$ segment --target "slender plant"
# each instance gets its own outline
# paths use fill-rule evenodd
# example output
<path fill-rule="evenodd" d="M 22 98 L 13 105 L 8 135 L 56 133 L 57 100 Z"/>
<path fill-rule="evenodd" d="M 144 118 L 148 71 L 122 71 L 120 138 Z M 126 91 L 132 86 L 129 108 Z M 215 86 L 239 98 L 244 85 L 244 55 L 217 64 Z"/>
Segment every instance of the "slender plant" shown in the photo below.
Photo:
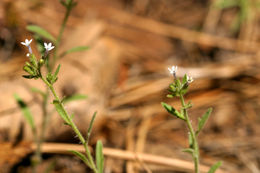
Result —
<path fill-rule="evenodd" d="M 29 108 L 19 95 L 15 93 L 15 98 L 21 109 L 25 118 L 30 125 L 36 146 L 37 146 L 34 154 L 32 160 L 33 172 L 37 172 L 37 167 L 42 161 L 42 157 L 41 146 L 45 139 L 45 135 L 48 125 L 48 121 L 53 111 L 48 111 L 49 103 L 50 93 L 54 96 L 53 104 L 55 108 L 63 120 L 65 124 L 71 127 L 76 134 L 80 141 L 83 145 L 85 149 L 85 154 L 80 153 L 76 151 L 70 151 L 79 157 L 89 167 L 95 172 L 103 173 L 103 162 L 102 145 L 101 141 L 98 141 L 96 147 L 96 165 L 88 148 L 88 143 L 91 131 L 96 114 L 94 113 L 87 133 L 85 139 L 73 121 L 73 116 L 68 114 L 64 108 L 64 104 L 71 101 L 85 99 L 88 97 L 84 95 L 77 94 L 60 99 L 57 94 L 54 88 L 53 84 L 57 81 L 60 68 L 60 65 L 57 67 L 55 72 L 53 73 L 57 60 L 66 55 L 74 52 L 87 50 L 89 48 L 86 46 L 80 46 L 74 47 L 58 55 L 59 46 L 60 48 L 61 41 L 67 22 L 72 10 L 78 3 L 73 0 L 59 0 L 62 5 L 66 8 L 66 10 L 57 38 L 53 36 L 46 30 L 36 25 L 31 25 L 27 26 L 28 30 L 34 33 L 34 37 L 37 44 L 38 50 L 41 54 L 41 58 L 38 60 L 34 54 L 30 45 L 32 41 L 27 39 L 20 43 L 28 48 L 27 58 L 29 56 L 29 62 L 26 62 L 23 69 L 29 74 L 22 76 L 28 79 L 41 79 L 45 83 L 46 89 L 44 92 L 36 88 L 32 88 L 32 91 L 38 93 L 42 96 L 42 101 L 41 106 L 43 114 L 43 120 L 42 118 L 41 128 L 39 132 L 37 131 L 33 116 Z M 47 68 L 47 73 L 45 74 L 42 73 L 42 68 Z M 48 40 L 53 43 L 47 43 L 42 40 Z M 49 53 L 54 48 L 54 53 L 53 55 Z"/>
<path fill-rule="evenodd" d="M 200 173 L 199 164 L 200 157 L 198 139 L 199 134 L 205 125 L 212 111 L 212 108 L 209 108 L 206 112 L 202 117 L 198 119 L 198 126 L 196 130 L 195 131 L 192 125 L 190 118 L 188 114 L 188 108 L 189 110 L 192 106 L 191 102 L 186 103 L 184 99 L 184 95 L 187 93 L 189 86 L 193 81 L 193 78 L 185 74 L 182 80 L 178 79 L 176 75 L 177 70 L 177 66 L 172 66 L 172 67 L 168 69 L 173 77 L 174 81 L 169 86 L 169 93 L 167 96 L 168 98 L 172 98 L 176 97 L 180 98 L 181 104 L 182 105 L 180 110 L 179 111 L 170 105 L 166 103 L 162 102 L 162 106 L 172 115 L 184 121 L 185 122 L 188 129 L 188 135 L 189 147 L 183 150 L 183 151 L 188 153 L 191 154 L 194 162 L 194 167 L 195 173 Z M 218 162 L 212 166 L 208 172 L 209 173 L 213 173 L 220 167 L 222 163 Z"/>
<path fill-rule="evenodd" d="M 24 78 L 31 79 L 41 79 L 48 88 L 52 94 L 54 98 L 52 102 L 56 110 L 60 116 L 63 120 L 65 124 L 72 128 L 76 135 L 79 139 L 85 149 L 85 153 L 83 154 L 73 150 L 70 151 L 76 155 L 90 168 L 96 173 L 100 173 L 103 172 L 103 161 L 104 159 L 102 151 L 102 144 L 99 140 L 97 143 L 96 150 L 96 164 L 93 158 L 88 147 L 88 143 L 89 139 L 96 113 L 93 116 L 89 127 L 85 137 L 81 134 L 73 120 L 74 115 L 69 115 L 64 107 L 64 103 L 67 99 L 61 99 L 56 92 L 54 88 L 54 85 L 58 78 L 58 74 L 60 70 L 60 65 L 56 68 L 55 72 L 47 72 L 47 74 L 43 74 L 42 69 L 43 66 L 46 65 L 46 57 L 49 53 L 55 47 L 50 43 L 44 43 L 46 51 L 44 56 L 38 60 L 32 52 L 31 49 L 30 44 L 32 40 L 26 40 L 22 44 L 28 47 L 29 53 L 27 54 L 29 58 L 29 62 L 25 62 L 24 71 L 28 73 L 27 75 L 23 75 Z M 33 118 L 27 114 L 27 118 L 28 122 L 30 122 L 32 129 L 35 129 L 35 125 L 32 121 Z"/>

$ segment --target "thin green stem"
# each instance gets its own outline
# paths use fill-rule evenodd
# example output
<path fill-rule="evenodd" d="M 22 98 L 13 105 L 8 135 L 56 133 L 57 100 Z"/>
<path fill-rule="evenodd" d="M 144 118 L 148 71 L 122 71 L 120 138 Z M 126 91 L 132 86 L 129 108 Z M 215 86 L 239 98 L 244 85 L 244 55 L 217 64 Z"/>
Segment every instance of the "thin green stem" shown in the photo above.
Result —
<path fill-rule="evenodd" d="M 34 165 L 34 172 L 35 172 L 37 167 L 42 161 L 42 156 L 41 147 L 44 140 L 44 136 L 47 124 L 47 117 L 48 113 L 47 110 L 48 94 L 49 92 L 47 88 L 46 91 L 46 92 L 43 99 L 42 106 L 43 113 L 42 128 L 36 142 L 37 146 L 36 148 L 35 155 L 36 159 L 37 159 L 35 164 Z"/>
<path fill-rule="evenodd" d="M 42 77 L 41 78 L 46 85 L 48 86 L 56 100 L 60 103 L 62 111 L 65 113 L 66 118 L 68 121 L 68 126 L 69 124 L 78 137 L 80 141 L 84 146 L 88 160 L 90 161 L 91 169 L 96 173 L 98 172 L 95 164 L 88 147 L 86 143 L 86 141 L 80 132 L 70 116 L 69 115 L 65 109 L 63 105 L 54 88 L 52 84 L 50 84 L 47 80 Z"/>
<path fill-rule="evenodd" d="M 64 16 L 62 24 L 59 31 L 59 34 L 56 41 L 56 48 L 54 52 L 52 67 L 54 66 L 58 58 L 57 53 L 59 49 L 60 44 L 62 36 L 64 32 L 64 30 L 66 26 L 67 21 L 73 7 L 72 6 L 72 2 L 71 0 L 66 9 L 66 12 Z"/>
<path fill-rule="evenodd" d="M 180 97 L 182 105 L 182 106 L 184 109 L 184 114 L 188 128 L 190 132 L 193 143 L 192 147 L 194 151 L 193 156 L 194 161 L 195 173 L 199 173 L 200 172 L 199 167 L 199 147 L 198 143 L 194 130 L 192 126 L 191 121 L 189 118 L 186 106 L 183 95 L 181 93 Z"/>

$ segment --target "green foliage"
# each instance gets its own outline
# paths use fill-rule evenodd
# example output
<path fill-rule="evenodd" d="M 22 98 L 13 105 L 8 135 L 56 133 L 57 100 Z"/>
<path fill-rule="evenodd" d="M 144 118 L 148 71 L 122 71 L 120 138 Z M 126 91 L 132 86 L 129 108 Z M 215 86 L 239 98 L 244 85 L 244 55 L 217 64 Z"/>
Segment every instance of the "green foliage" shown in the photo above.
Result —
<path fill-rule="evenodd" d="M 192 155 L 194 163 L 195 173 L 199 173 L 199 147 L 198 140 L 197 138 L 199 133 L 203 128 L 209 117 L 212 111 L 212 108 L 209 108 L 205 114 L 198 120 L 198 130 L 195 132 L 192 124 L 188 114 L 188 109 L 192 107 L 192 106 L 191 102 L 185 103 L 184 96 L 187 92 L 189 87 L 189 84 L 193 81 L 192 77 L 188 76 L 185 74 L 182 79 L 182 80 L 177 79 L 176 74 L 174 77 L 174 82 L 169 85 L 169 90 L 170 94 L 167 95 L 168 98 L 172 98 L 176 96 L 180 98 L 182 107 L 181 106 L 180 112 L 179 112 L 170 105 L 167 104 L 163 102 L 161 102 L 162 106 L 172 115 L 185 121 L 186 124 L 189 131 L 188 134 L 189 148 L 184 149 L 183 152 L 186 152 Z M 220 166 L 220 163 L 216 163 L 218 164 L 213 165 L 209 173 L 214 173 L 216 169 Z M 170 71 L 172 74 L 171 70 Z"/>
<path fill-rule="evenodd" d="M 211 169 L 207 172 L 210 173 L 215 173 L 215 172 L 222 164 L 222 162 L 220 161 L 216 163 L 210 168 Z"/>
<path fill-rule="evenodd" d="M 87 129 L 86 142 L 88 143 L 91 132 L 93 127 L 94 121 L 96 117 L 97 112 L 95 112 L 92 117 L 88 130 Z"/>
<path fill-rule="evenodd" d="M 60 65 L 59 65 L 56 70 L 54 74 L 53 74 L 50 72 L 47 74 L 46 79 L 50 84 L 54 84 L 58 79 L 57 75 L 58 75 L 60 69 Z"/>
<path fill-rule="evenodd" d="M 32 32 L 42 37 L 51 41 L 55 44 L 56 44 L 56 40 L 49 32 L 42 28 L 36 25 L 29 25 L 26 27 L 28 31 Z"/>
<path fill-rule="evenodd" d="M 179 112 L 171 106 L 166 103 L 162 102 L 161 101 L 162 106 L 172 115 L 183 120 L 185 120 L 185 119 L 184 115 Z"/>
<path fill-rule="evenodd" d="M 96 145 L 96 162 L 98 173 L 103 173 L 104 161 L 103 150 L 103 146 L 101 141 L 99 140 Z"/>
<path fill-rule="evenodd" d="M 188 153 L 192 155 L 194 154 L 194 149 L 190 148 L 185 148 L 187 149 L 183 149 L 182 151 Z"/>
<path fill-rule="evenodd" d="M 68 150 L 79 158 L 86 164 L 90 167 L 90 164 L 87 158 L 86 157 L 86 156 L 79 152 L 74 150 Z"/>
<path fill-rule="evenodd" d="M 61 103 L 57 100 L 53 100 L 53 103 L 56 109 L 56 110 L 59 114 L 66 124 L 70 125 L 70 121 L 67 116 L 67 114 L 63 107 L 62 103 Z"/>
<path fill-rule="evenodd" d="M 60 57 L 62 57 L 70 53 L 79 52 L 81 51 L 85 51 L 89 49 L 89 47 L 87 46 L 77 46 L 79 47 L 75 47 L 68 50 L 62 53 Z"/>
<path fill-rule="evenodd" d="M 196 135 L 198 135 L 201 130 L 202 130 L 205 125 L 205 123 L 206 123 L 208 119 L 211 114 L 212 110 L 212 108 L 209 108 L 206 112 L 202 117 L 203 118 L 198 118 L 198 128 L 196 132 Z"/>
<path fill-rule="evenodd" d="M 18 94 L 14 94 L 14 97 L 17 103 L 22 111 L 24 117 L 30 126 L 33 132 L 37 131 L 36 130 L 34 120 L 30 110 L 26 104 L 21 98 Z"/>
<path fill-rule="evenodd" d="M 63 104 L 73 101 L 75 101 L 87 99 L 89 97 L 87 95 L 79 94 L 76 94 L 69 96 L 62 99 L 62 103 L 65 103 Z"/>

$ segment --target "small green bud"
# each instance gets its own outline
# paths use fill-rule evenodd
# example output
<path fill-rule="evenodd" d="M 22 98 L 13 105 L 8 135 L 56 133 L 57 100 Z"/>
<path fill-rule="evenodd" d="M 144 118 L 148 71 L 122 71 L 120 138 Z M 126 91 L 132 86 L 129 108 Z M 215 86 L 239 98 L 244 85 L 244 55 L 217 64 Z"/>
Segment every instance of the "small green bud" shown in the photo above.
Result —
<path fill-rule="evenodd" d="M 34 54 L 31 54 L 30 59 L 31 64 L 37 69 L 38 64 L 37 61 L 37 60 Z"/>
<path fill-rule="evenodd" d="M 51 84 L 53 83 L 52 80 L 53 82 L 53 77 L 51 73 L 48 73 L 46 77 L 47 81 Z"/>
<path fill-rule="evenodd" d="M 41 67 L 45 62 L 45 60 L 41 58 L 39 61 L 39 66 Z"/>
<path fill-rule="evenodd" d="M 32 75 L 35 75 L 35 73 L 32 68 L 31 66 L 27 66 L 27 65 L 23 67 L 23 70 Z"/>

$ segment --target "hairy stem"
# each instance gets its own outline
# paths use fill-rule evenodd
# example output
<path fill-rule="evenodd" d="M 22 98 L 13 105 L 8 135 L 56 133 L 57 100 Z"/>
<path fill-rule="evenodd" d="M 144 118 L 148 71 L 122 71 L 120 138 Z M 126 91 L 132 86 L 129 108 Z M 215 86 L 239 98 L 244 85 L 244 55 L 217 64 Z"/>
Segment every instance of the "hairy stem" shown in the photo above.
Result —
<path fill-rule="evenodd" d="M 64 112 L 66 117 L 68 121 L 68 125 L 71 126 L 71 127 L 78 137 L 80 141 L 83 145 L 85 149 L 87 157 L 90 162 L 91 169 L 96 173 L 98 172 L 95 164 L 92 157 L 89 149 L 87 145 L 86 141 L 82 135 L 73 121 L 70 115 L 68 114 L 63 105 L 54 88 L 52 84 L 50 84 L 47 80 L 42 77 L 41 78 L 46 85 L 48 86 L 52 93 L 54 97 L 59 103 L 61 106 L 62 111 Z"/>
<path fill-rule="evenodd" d="M 183 95 L 181 93 L 180 97 L 182 105 L 182 106 L 184 109 L 184 114 L 189 131 L 190 132 L 193 143 L 192 148 L 194 150 L 193 157 L 194 163 L 195 173 L 199 173 L 200 172 L 199 169 L 199 147 L 198 143 L 194 130 L 192 126 L 191 121 L 189 118 L 186 106 Z"/>

